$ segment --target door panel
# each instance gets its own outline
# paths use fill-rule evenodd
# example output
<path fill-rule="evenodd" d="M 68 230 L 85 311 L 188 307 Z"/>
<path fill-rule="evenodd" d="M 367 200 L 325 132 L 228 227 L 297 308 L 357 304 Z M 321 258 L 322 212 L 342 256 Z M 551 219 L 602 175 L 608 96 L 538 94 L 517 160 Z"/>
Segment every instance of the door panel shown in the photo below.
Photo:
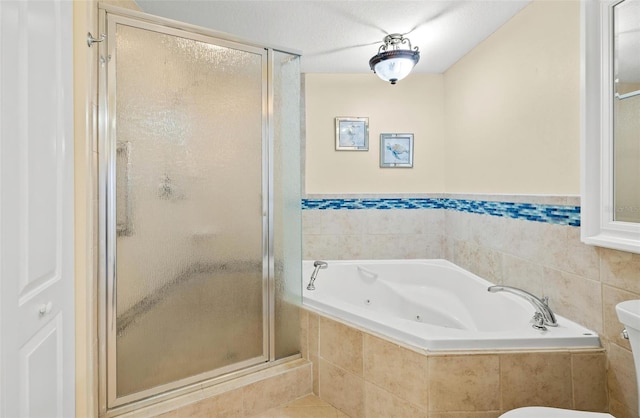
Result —
<path fill-rule="evenodd" d="M 9 417 L 74 416 L 74 393 L 73 212 L 72 53 L 72 2 L 52 0 L 0 2 L 0 314 L 0 348 L 1 354 L 0 415 Z"/>
<path fill-rule="evenodd" d="M 48 417 L 55 416 L 60 417 L 64 416 L 62 397 L 63 385 L 62 377 L 63 349 L 62 315 L 58 314 L 54 319 L 50 321 L 35 335 L 20 348 L 18 357 L 20 366 L 21 382 L 20 417 Z"/>

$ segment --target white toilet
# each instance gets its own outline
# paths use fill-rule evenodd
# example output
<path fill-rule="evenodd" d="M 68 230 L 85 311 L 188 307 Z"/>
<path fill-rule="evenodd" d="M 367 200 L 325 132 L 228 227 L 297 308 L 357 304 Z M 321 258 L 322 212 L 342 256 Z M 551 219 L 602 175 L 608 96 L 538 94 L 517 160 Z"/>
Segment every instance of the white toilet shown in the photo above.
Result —
<path fill-rule="evenodd" d="M 611 414 L 604 413 L 588 412 L 562 409 L 546 407 L 526 407 L 513 410 L 501 415 L 500 417 L 509 418 L 614 418 Z"/>
<path fill-rule="evenodd" d="M 619 303 L 616 307 L 616 310 L 619 320 L 624 326 L 631 344 L 638 383 L 638 387 L 640 391 L 640 375 L 639 371 L 640 361 L 640 300 L 631 300 Z M 603 413 L 588 412 L 544 407 L 525 407 L 513 410 L 501 415 L 501 418 L 605 418 L 614 418 L 611 414 Z"/>

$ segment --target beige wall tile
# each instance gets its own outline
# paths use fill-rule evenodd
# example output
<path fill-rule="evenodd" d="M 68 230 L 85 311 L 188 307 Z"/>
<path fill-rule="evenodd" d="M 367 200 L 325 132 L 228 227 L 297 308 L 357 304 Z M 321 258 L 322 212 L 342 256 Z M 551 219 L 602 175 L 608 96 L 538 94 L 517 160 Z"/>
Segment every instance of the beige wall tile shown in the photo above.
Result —
<path fill-rule="evenodd" d="M 482 247 L 471 241 L 461 240 L 457 240 L 453 242 L 453 262 L 459 266 L 485 279 L 494 283 L 502 283 L 502 254 L 498 251 L 486 247 Z"/>
<path fill-rule="evenodd" d="M 528 260 L 540 263 L 539 256 L 543 240 L 542 237 L 541 223 L 525 221 L 517 219 L 505 219 L 506 226 L 506 230 L 504 252 Z"/>
<path fill-rule="evenodd" d="M 363 210 L 358 212 L 362 214 L 364 221 L 366 233 L 371 235 L 376 234 L 424 234 L 427 230 L 427 220 L 426 209 L 404 210 L 393 209 L 391 210 Z"/>
<path fill-rule="evenodd" d="M 477 269 L 477 250 L 478 246 L 466 240 L 455 240 L 453 243 L 453 257 L 452 261 L 459 266 L 469 271 L 473 271 Z"/>
<path fill-rule="evenodd" d="M 365 414 L 366 418 L 428 418 L 428 412 L 421 408 L 382 389 L 371 383 L 365 382 Z"/>
<path fill-rule="evenodd" d="M 442 259 L 446 258 L 446 247 L 447 239 L 444 233 L 440 234 L 435 234 L 428 233 L 424 237 L 426 244 L 426 253 L 425 258 L 430 259 Z"/>
<path fill-rule="evenodd" d="M 566 201 L 564 204 L 572 206 L 580 206 L 581 204 L 581 196 L 579 195 L 570 195 L 565 197 Z"/>
<path fill-rule="evenodd" d="M 447 211 L 442 209 L 428 209 L 423 211 L 423 215 L 425 218 L 425 225 L 426 233 L 445 234 L 445 215 Z"/>
<path fill-rule="evenodd" d="M 621 337 L 621 333 L 624 328 L 624 325 L 620 323 L 615 310 L 615 306 L 622 301 L 636 299 L 640 299 L 640 295 L 625 291 L 607 285 L 603 285 L 603 304 L 604 337 L 608 340 L 628 350 L 632 350 L 629 341 Z"/>
<path fill-rule="evenodd" d="M 365 217 L 362 216 L 361 211 L 341 210 L 306 210 L 302 212 L 302 220 L 303 234 L 316 235 L 357 235 L 362 234 L 365 230 Z"/>
<path fill-rule="evenodd" d="M 320 317 L 319 357 L 359 376 L 363 376 L 363 333 L 353 328 L 332 320 L 325 317 Z"/>
<path fill-rule="evenodd" d="M 452 413 L 451 417 L 463 416 L 471 405 L 479 411 L 487 412 L 487 416 L 492 416 L 501 410 L 536 404 L 568 408 L 574 407 L 585 410 L 606 410 L 606 396 L 603 392 L 604 379 L 597 379 L 598 370 L 593 365 L 603 366 L 605 353 L 535 353 L 488 355 L 433 356 L 426 360 L 429 365 L 432 360 L 450 357 L 457 358 L 459 365 L 453 360 L 436 365 L 436 375 L 429 366 L 425 374 L 428 378 L 426 383 L 415 383 L 415 373 L 421 360 L 421 354 L 363 332 L 364 380 L 394 398 L 386 401 L 393 405 L 404 399 L 414 406 L 425 409 L 415 402 L 415 387 L 434 385 L 439 387 L 444 396 L 436 391 L 430 392 L 431 402 L 427 397 L 427 406 L 431 409 L 430 414 L 442 413 L 442 417 L 447 417 L 446 413 Z M 336 374 L 343 384 L 354 384 L 359 376 L 320 359 L 311 359 L 316 363 L 327 363 L 323 368 L 319 367 L 314 376 L 319 376 L 316 392 L 329 401 L 340 394 L 340 390 L 333 387 Z M 508 372 L 500 374 L 498 365 L 493 366 L 493 375 L 497 376 L 497 383 L 493 384 L 486 377 L 492 375 L 488 370 L 491 362 L 485 362 L 483 367 L 476 364 L 466 368 L 464 364 L 473 363 L 476 357 L 517 356 L 501 368 Z M 497 395 L 492 407 L 480 404 L 491 398 L 491 394 Z M 370 409 L 369 399 L 366 395 L 363 402 L 365 412 Z M 481 383 L 477 385 L 464 380 L 470 378 Z M 518 385 L 527 396 L 523 398 L 518 392 Z M 515 384 L 505 383 L 510 377 Z M 505 401 L 505 405 L 501 405 L 501 396 Z M 521 379 L 512 377 L 519 374 Z M 500 383 L 504 387 L 500 393 Z M 570 369 L 574 364 L 573 375 Z M 457 375 L 463 374 L 456 381 Z M 327 389 L 329 398 L 325 397 Z M 434 407 L 433 402 L 440 403 Z M 574 393 L 571 387 L 575 384 Z M 479 403 L 474 399 L 482 399 Z"/>
<path fill-rule="evenodd" d="M 300 328 L 299 335 L 300 339 L 301 355 L 303 359 L 309 359 L 308 346 L 309 348 L 308 339 L 308 330 L 309 326 L 308 321 L 308 311 L 304 309 L 300 309 L 299 319 L 300 323 Z"/>
<path fill-rule="evenodd" d="M 425 234 L 371 234 L 362 236 L 365 243 L 362 253 L 364 259 L 404 259 L 427 258 L 429 254 L 439 250 L 433 247 L 432 236 Z"/>
<path fill-rule="evenodd" d="M 462 212 L 450 211 L 446 210 L 445 213 L 445 230 L 448 236 L 455 240 L 471 240 L 471 223 L 475 216 L 471 214 Z"/>
<path fill-rule="evenodd" d="M 153 416 L 155 418 L 179 418 L 178 411 L 179 410 L 175 410 L 169 412 L 163 413 L 159 415 L 150 415 Z"/>
<path fill-rule="evenodd" d="M 514 353 L 514 354 L 500 354 L 500 367 L 502 398 L 502 410 L 510 410 L 519 407 L 535 405 L 565 408 L 572 408 L 571 370 L 570 353 Z"/>
<path fill-rule="evenodd" d="M 640 294 L 640 254 L 634 254 L 615 250 L 603 249 L 599 249 L 601 260 L 601 280 L 610 285 L 633 293 Z"/>
<path fill-rule="evenodd" d="M 614 399 L 610 399 L 610 408 L 609 413 L 617 418 L 638 418 L 639 415 L 636 412 L 630 408 Z"/>
<path fill-rule="evenodd" d="M 303 259 L 324 259 L 331 260 L 354 259 L 359 259 L 364 258 L 362 254 L 364 245 L 362 235 L 334 235 L 325 234 L 321 235 L 309 235 L 305 237 L 303 245 Z"/>
<path fill-rule="evenodd" d="M 533 260 L 541 264 L 563 270 L 563 268 L 566 264 L 568 239 L 568 227 L 564 226 L 544 223 L 537 224 L 537 245 L 535 255 Z M 532 224 L 536 224 L 534 221 Z"/>
<path fill-rule="evenodd" d="M 502 274 L 503 266 L 502 253 L 496 250 L 481 246 L 477 248 L 476 258 L 477 256 L 475 274 L 493 283 L 501 283 L 503 280 Z"/>
<path fill-rule="evenodd" d="M 303 259 L 381 259 L 404 258 L 444 258 L 444 213 L 440 210 L 417 209 L 418 210 L 366 210 L 346 211 L 303 211 Z"/>
<path fill-rule="evenodd" d="M 476 412 L 464 411 L 466 412 L 434 412 L 430 413 L 429 418 L 498 418 L 503 413 L 500 411 Z"/>
<path fill-rule="evenodd" d="M 573 408 L 580 410 L 600 412 L 604 412 L 608 411 L 608 397 L 606 379 L 606 352 L 599 353 L 571 353 L 571 359 L 573 392 L 574 402 Z"/>
<path fill-rule="evenodd" d="M 609 359 L 608 384 L 610 391 L 611 401 L 615 401 L 637 414 L 638 402 L 638 394 L 635 369 L 632 352 L 620 347 L 615 344 L 609 344 Z"/>
<path fill-rule="evenodd" d="M 314 355 L 310 355 L 310 359 L 309 359 L 312 363 L 312 392 L 316 395 L 320 396 L 319 385 L 319 378 L 320 374 L 319 369 L 319 363 L 320 361 L 318 356 Z"/>
<path fill-rule="evenodd" d="M 331 406 L 327 402 L 314 395 L 308 395 L 297 399 L 288 403 L 283 407 L 298 408 L 302 408 L 312 406 Z"/>
<path fill-rule="evenodd" d="M 599 333 L 602 333 L 602 296 L 601 283 L 575 275 L 548 268 L 545 268 L 543 282 L 544 294 L 549 297 L 549 306 L 557 313 L 575 321 Z"/>
<path fill-rule="evenodd" d="M 246 418 L 332 418 L 336 417 L 336 409 L 331 406 L 315 406 L 317 407 L 295 408 L 283 407 L 279 408 L 275 408 L 260 414 Z"/>
<path fill-rule="evenodd" d="M 503 263 L 502 284 L 517 287 L 539 296 L 543 296 L 543 266 L 528 260 L 510 255 L 504 253 L 503 258 Z"/>
<path fill-rule="evenodd" d="M 308 344 L 309 356 L 318 356 L 319 342 L 319 315 L 312 312 L 308 312 L 308 327 L 309 325 L 308 334 Z"/>
<path fill-rule="evenodd" d="M 196 403 L 180 408 L 175 411 L 176 417 L 186 418 L 197 417 L 202 417 L 229 418 L 243 416 L 244 411 L 243 406 L 243 389 L 238 389 L 208 398 Z"/>
<path fill-rule="evenodd" d="M 309 395 L 293 401 L 283 406 L 277 407 L 255 416 L 247 417 L 246 418 L 337 418 L 337 410 L 328 403 L 313 395 Z"/>
<path fill-rule="evenodd" d="M 500 250 L 505 249 L 506 236 L 508 232 L 507 229 L 508 224 L 505 218 L 486 215 L 475 215 L 471 224 L 471 242 L 487 249 Z"/>
<path fill-rule="evenodd" d="M 498 355 L 468 355 L 434 356 L 429 357 L 429 410 L 442 412 L 451 411 L 483 411 L 498 410 L 500 406 L 500 365 Z"/>
<path fill-rule="evenodd" d="M 279 406 L 296 399 L 311 393 L 312 390 L 311 385 L 312 380 L 311 375 L 311 364 L 309 364 L 289 371 L 278 376 L 265 380 L 257 382 L 242 388 L 244 412 L 246 416 L 256 415 L 274 407 Z"/>
<path fill-rule="evenodd" d="M 365 416 L 364 407 L 364 379 L 321 359 L 320 358 L 319 370 L 320 378 L 319 376 L 320 397 L 324 400 L 353 418 L 362 418 Z"/>
<path fill-rule="evenodd" d="M 586 278 L 599 281 L 600 279 L 600 259 L 597 247 L 584 244 L 580 241 L 580 228 L 572 227 L 567 227 L 567 256 L 562 269 L 568 272 L 576 274 Z"/>
<path fill-rule="evenodd" d="M 373 336 L 365 334 L 364 347 L 364 376 L 366 381 L 374 384 L 402 399 L 407 400 L 426 409 L 428 405 L 428 364 L 426 356 Z"/>
<path fill-rule="evenodd" d="M 445 237 L 443 247 L 444 245 L 444 253 L 443 258 L 450 261 L 455 263 L 454 250 L 454 240 L 450 237 Z"/>

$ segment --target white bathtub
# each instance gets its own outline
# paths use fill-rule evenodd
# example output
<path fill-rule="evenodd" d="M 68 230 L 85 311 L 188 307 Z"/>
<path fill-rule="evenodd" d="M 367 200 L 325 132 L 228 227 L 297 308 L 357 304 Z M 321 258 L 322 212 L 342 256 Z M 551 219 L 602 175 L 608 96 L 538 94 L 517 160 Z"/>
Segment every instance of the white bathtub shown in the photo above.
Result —
<path fill-rule="evenodd" d="M 306 288 L 313 269 L 313 261 L 303 261 L 303 303 L 307 307 L 378 334 L 430 350 L 565 348 L 588 348 L 601 347 L 596 333 L 556 314 L 559 327 L 548 327 L 547 332 L 533 329 L 530 322 L 535 310 L 530 303 L 519 297 L 505 292 L 491 293 L 486 290 L 491 283 L 445 260 L 361 260 L 339 261 L 326 260 L 329 268 L 320 270 L 315 283 L 316 290 L 310 292 Z"/>

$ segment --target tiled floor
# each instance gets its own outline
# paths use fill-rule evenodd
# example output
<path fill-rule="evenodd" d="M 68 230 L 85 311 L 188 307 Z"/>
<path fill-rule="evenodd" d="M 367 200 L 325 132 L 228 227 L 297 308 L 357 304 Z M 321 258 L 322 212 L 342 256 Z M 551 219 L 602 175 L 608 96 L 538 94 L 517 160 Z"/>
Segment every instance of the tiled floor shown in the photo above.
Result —
<path fill-rule="evenodd" d="M 309 395 L 289 403 L 281 407 L 274 408 L 251 418 L 348 418 L 350 417 L 314 395 Z"/>

